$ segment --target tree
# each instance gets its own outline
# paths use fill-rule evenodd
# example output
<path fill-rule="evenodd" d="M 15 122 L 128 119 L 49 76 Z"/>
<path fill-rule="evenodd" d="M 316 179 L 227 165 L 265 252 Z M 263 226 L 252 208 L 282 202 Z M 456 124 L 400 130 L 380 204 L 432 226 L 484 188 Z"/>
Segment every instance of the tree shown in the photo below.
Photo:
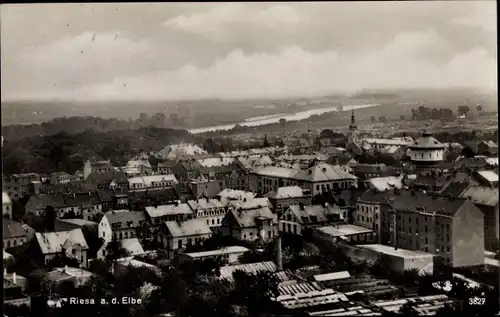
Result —
<path fill-rule="evenodd" d="M 279 124 L 283 127 L 285 127 L 287 122 L 288 121 L 284 118 L 280 118 L 282 119 L 279 119 Z"/>
<path fill-rule="evenodd" d="M 51 293 L 51 285 L 46 271 L 39 269 L 37 269 L 30 274 L 28 278 L 27 288 L 27 292 L 32 295 L 39 296 L 48 297 Z"/>
<path fill-rule="evenodd" d="M 483 108 L 479 103 L 476 107 L 476 109 L 478 113 L 482 113 L 483 109 Z"/>
<path fill-rule="evenodd" d="M 47 263 L 47 267 L 50 268 L 59 268 L 67 266 L 70 267 L 79 267 L 80 263 L 78 259 L 76 258 L 67 256 L 64 250 L 59 254 L 58 254 Z"/>
<path fill-rule="evenodd" d="M 279 293 L 278 288 L 279 280 L 277 276 L 272 272 L 261 271 L 254 274 L 250 274 L 242 271 L 237 271 L 233 273 L 233 278 L 235 282 L 234 298 L 236 304 L 241 304 L 245 306 L 250 316 L 261 316 L 272 309 L 272 304 L 271 297 L 277 297 Z"/>
<path fill-rule="evenodd" d="M 117 260 L 125 257 L 129 256 L 129 253 L 118 240 L 113 239 L 107 244 L 105 249 L 106 255 L 106 261 L 110 264 L 116 264 Z"/>
<path fill-rule="evenodd" d="M 402 314 L 404 316 L 408 316 L 412 317 L 414 316 L 418 316 L 420 315 L 416 312 L 411 303 L 406 303 L 400 308 L 399 313 Z"/>
<path fill-rule="evenodd" d="M 267 138 L 267 133 L 264 137 L 263 143 L 263 147 L 266 148 L 270 146 L 270 145 Z"/>
<path fill-rule="evenodd" d="M 467 106 L 458 106 L 458 112 L 460 116 L 462 115 L 467 116 L 468 112 L 469 114 L 470 108 Z"/>

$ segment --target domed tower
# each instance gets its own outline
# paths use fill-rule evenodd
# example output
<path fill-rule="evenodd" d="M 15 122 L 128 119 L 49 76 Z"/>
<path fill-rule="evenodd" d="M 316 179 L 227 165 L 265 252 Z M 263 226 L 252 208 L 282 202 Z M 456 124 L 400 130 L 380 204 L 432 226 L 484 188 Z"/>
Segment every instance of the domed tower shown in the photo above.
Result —
<path fill-rule="evenodd" d="M 410 151 L 410 155 L 411 161 L 416 168 L 421 170 L 424 169 L 429 169 L 438 165 L 443 161 L 445 145 L 441 143 L 437 140 L 428 132 L 424 131 L 419 139 L 413 144 L 409 146 Z"/>

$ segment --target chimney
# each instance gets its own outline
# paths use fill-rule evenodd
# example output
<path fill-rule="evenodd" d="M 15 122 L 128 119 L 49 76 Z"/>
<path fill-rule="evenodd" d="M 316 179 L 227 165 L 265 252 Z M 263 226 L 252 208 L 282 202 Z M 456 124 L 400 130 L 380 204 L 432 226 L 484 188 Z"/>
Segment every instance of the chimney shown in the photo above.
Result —
<path fill-rule="evenodd" d="M 64 268 L 63 272 L 66 273 L 68 269 L 67 265 L 65 265 Z"/>
<path fill-rule="evenodd" d="M 175 201 L 174 205 L 177 207 L 179 204 L 179 202 L 177 201 Z"/>
<path fill-rule="evenodd" d="M 12 274 L 12 281 L 15 285 L 16 281 L 16 274 L 14 271 Z"/>
<path fill-rule="evenodd" d="M 276 264 L 278 272 L 283 270 L 282 261 L 282 249 L 281 236 L 278 236 L 277 242 L 276 259 Z"/>
<path fill-rule="evenodd" d="M 7 270 L 8 269 L 4 268 L 4 275 L 7 275 Z"/>

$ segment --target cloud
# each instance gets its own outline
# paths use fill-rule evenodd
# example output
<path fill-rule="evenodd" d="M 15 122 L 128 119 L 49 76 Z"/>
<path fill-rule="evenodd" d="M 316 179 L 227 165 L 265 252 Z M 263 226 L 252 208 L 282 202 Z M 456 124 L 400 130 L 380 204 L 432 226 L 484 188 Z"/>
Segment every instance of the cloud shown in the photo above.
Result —
<path fill-rule="evenodd" d="M 270 7 L 257 9 L 253 6 L 247 4 L 237 3 L 229 3 L 215 7 L 211 10 L 204 12 L 187 15 L 181 15 L 169 20 L 164 23 L 164 26 L 175 30 L 208 37 L 215 40 L 229 40 L 234 34 L 234 28 L 248 27 L 258 29 L 273 29 L 291 26 L 295 26 L 307 19 L 302 14 L 293 7 L 286 5 L 274 5 Z"/>
<path fill-rule="evenodd" d="M 170 71 L 158 71 L 138 76 L 118 77 L 107 83 L 89 85 L 79 91 L 80 98 L 91 99 L 140 99 L 145 100 L 162 99 L 221 98 L 255 98 L 322 95 L 334 92 L 347 92 L 373 88 L 447 88 L 457 86 L 496 88 L 496 60 L 490 57 L 485 50 L 480 48 L 457 55 L 446 64 L 435 64 L 419 57 L 419 50 L 441 40 L 435 33 L 412 32 L 399 35 L 382 49 L 354 54 L 340 54 L 334 50 L 318 53 L 307 51 L 297 46 L 290 46 L 275 54 L 262 53 L 246 54 L 241 50 L 235 50 L 206 68 L 189 65 Z M 74 92 L 59 92 L 58 96 L 74 97 Z"/>

